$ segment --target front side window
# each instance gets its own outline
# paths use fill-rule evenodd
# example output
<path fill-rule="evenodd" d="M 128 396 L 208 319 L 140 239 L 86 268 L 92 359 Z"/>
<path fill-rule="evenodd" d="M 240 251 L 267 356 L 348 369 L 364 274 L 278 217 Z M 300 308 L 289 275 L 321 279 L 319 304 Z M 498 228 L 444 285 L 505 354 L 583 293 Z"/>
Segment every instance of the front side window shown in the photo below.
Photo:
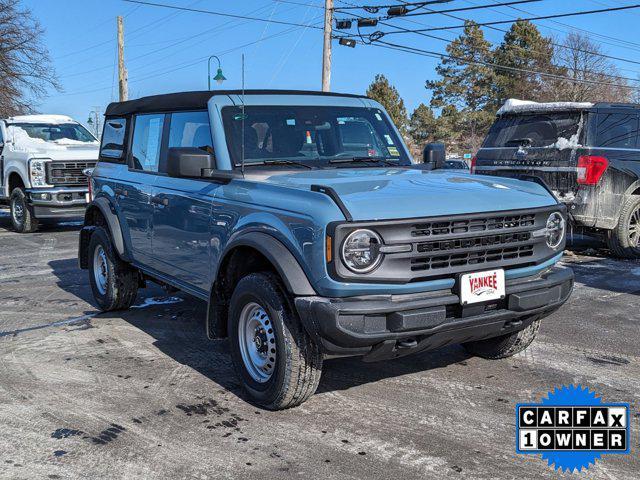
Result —
<path fill-rule="evenodd" d="M 596 147 L 605 148 L 636 148 L 636 139 L 638 131 L 638 119 L 636 115 L 632 114 L 601 113 L 597 115 L 597 130 Z"/>
<path fill-rule="evenodd" d="M 197 112 L 180 112 L 172 114 L 169 131 L 169 140 L 168 147 L 191 147 L 198 148 L 209 153 L 213 153 L 213 144 L 211 134 L 208 111 L 199 111 Z"/>
<path fill-rule="evenodd" d="M 492 126 L 483 144 L 483 148 L 517 148 L 521 146 L 528 147 L 553 147 L 571 141 L 577 142 L 580 134 L 581 112 L 571 112 L 567 113 L 554 113 L 519 115 L 508 115 L 499 117 Z"/>
<path fill-rule="evenodd" d="M 100 153 L 102 157 L 117 159 L 121 159 L 123 156 L 125 140 L 126 124 L 126 119 L 122 118 L 110 118 L 105 121 L 102 138 Z"/>
<path fill-rule="evenodd" d="M 152 172 L 158 172 L 158 168 L 165 114 L 150 114 L 148 115 L 139 115 L 135 118 L 133 139 L 131 152 L 134 169 Z"/>
<path fill-rule="evenodd" d="M 224 107 L 222 113 L 229 152 L 235 166 L 239 166 L 244 158 L 245 166 L 284 162 L 326 167 L 332 164 L 367 159 L 378 159 L 390 164 L 410 165 L 411 161 L 406 153 L 401 140 L 385 114 L 378 109 L 359 107 L 260 106 Z"/>

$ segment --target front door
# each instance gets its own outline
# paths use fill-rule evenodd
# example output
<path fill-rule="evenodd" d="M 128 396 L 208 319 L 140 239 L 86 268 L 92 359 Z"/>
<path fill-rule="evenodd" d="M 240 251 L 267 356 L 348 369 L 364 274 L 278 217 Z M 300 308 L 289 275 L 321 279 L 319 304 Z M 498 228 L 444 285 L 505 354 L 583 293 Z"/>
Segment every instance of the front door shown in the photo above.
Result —
<path fill-rule="evenodd" d="M 214 193 L 221 185 L 214 182 L 195 179 L 175 178 L 160 174 L 157 178 L 153 191 L 154 214 L 153 219 L 153 244 L 154 268 L 178 281 L 184 285 L 206 293 L 210 287 L 210 222 Z M 211 134 L 208 113 L 203 111 L 173 113 L 167 116 L 168 133 L 165 144 L 167 149 L 173 147 L 195 147 L 213 153 Z M 166 151 L 163 149 L 160 172 L 165 170 Z"/>
<path fill-rule="evenodd" d="M 134 116 L 133 133 L 133 138 L 130 149 L 129 172 L 125 179 L 113 189 L 117 197 L 121 213 L 125 220 L 130 246 L 136 262 L 145 266 L 151 267 L 152 259 L 152 238 L 154 206 L 152 202 L 153 186 L 158 176 L 158 171 L 165 118 L 165 114 L 150 114 Z"/>

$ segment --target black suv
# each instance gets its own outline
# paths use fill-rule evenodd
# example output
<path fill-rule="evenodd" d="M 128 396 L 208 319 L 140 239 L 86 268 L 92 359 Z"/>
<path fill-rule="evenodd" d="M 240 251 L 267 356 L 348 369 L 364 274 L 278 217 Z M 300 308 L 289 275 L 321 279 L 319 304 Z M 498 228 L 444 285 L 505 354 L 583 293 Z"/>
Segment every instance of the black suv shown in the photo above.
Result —
<path fill-rule="evenodd" d="M 640 105 L 601 103 L 540 103 L 515 101 L 511 100 L 498 112 L 498 116 L 481 148 L 472 162 L 472 172 L 479 174 L 518 177 L 533 175 L 542 180 L 567 207 L 575 232 L 599 236 L 606 240 L 612 253 L 622 258 L 640 258 L 640 141 L 638 137 Z"/>

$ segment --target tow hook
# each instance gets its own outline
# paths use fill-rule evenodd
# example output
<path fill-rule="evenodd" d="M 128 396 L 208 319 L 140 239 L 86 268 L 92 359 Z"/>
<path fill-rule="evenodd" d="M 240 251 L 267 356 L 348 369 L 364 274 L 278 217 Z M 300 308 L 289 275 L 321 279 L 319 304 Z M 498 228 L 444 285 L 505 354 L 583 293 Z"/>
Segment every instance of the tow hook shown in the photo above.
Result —
<path fill-rule="evenodd" d="M 398 341 L 397 346 L 398 349 L 407 349 L 414 348 L 416 347 L 418 343 L 416 339 L 412 338 L 402 340 Z"/>
<path fill-rule="evenodd" d="M 505 323 L 503 329 L 510 329 L 519 327 L 523 324 L 522 320 L 513 320 Z"/>

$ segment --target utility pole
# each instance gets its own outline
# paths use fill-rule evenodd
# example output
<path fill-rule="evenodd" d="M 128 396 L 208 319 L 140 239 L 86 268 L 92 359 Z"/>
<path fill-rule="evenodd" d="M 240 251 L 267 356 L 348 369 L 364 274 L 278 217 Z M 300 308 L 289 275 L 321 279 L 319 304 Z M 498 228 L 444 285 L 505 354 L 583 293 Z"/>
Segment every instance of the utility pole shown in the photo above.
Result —
<path fill-rule="evenodd" d="M 93 115 L 94 113 L 95 123 L 95 134 L 96 138 L 100 139 L 101 130 L 100 121 L 99 117 L 101 108 L 100 106 L 94 106 Z"/>
<path fill-rule="evenodd" d="M 322 71 L 322 91 L 326 92 L 330 91 L 331 71 L 331 51 L 332 47 L 331 43 L 332 37 L 333 7 L 333 0 L 325 0 L 324 34 L 323 52 Z"/>
<path fill-rule="evenodd" d="M 123 17 L 118 15 L 117 20 L 117 33 L 118 55 L 119 88 L 119 101 L 124 101 L 128 100 L 128 74 L 125 66 L 124 55 L 124 34 Z"/>

